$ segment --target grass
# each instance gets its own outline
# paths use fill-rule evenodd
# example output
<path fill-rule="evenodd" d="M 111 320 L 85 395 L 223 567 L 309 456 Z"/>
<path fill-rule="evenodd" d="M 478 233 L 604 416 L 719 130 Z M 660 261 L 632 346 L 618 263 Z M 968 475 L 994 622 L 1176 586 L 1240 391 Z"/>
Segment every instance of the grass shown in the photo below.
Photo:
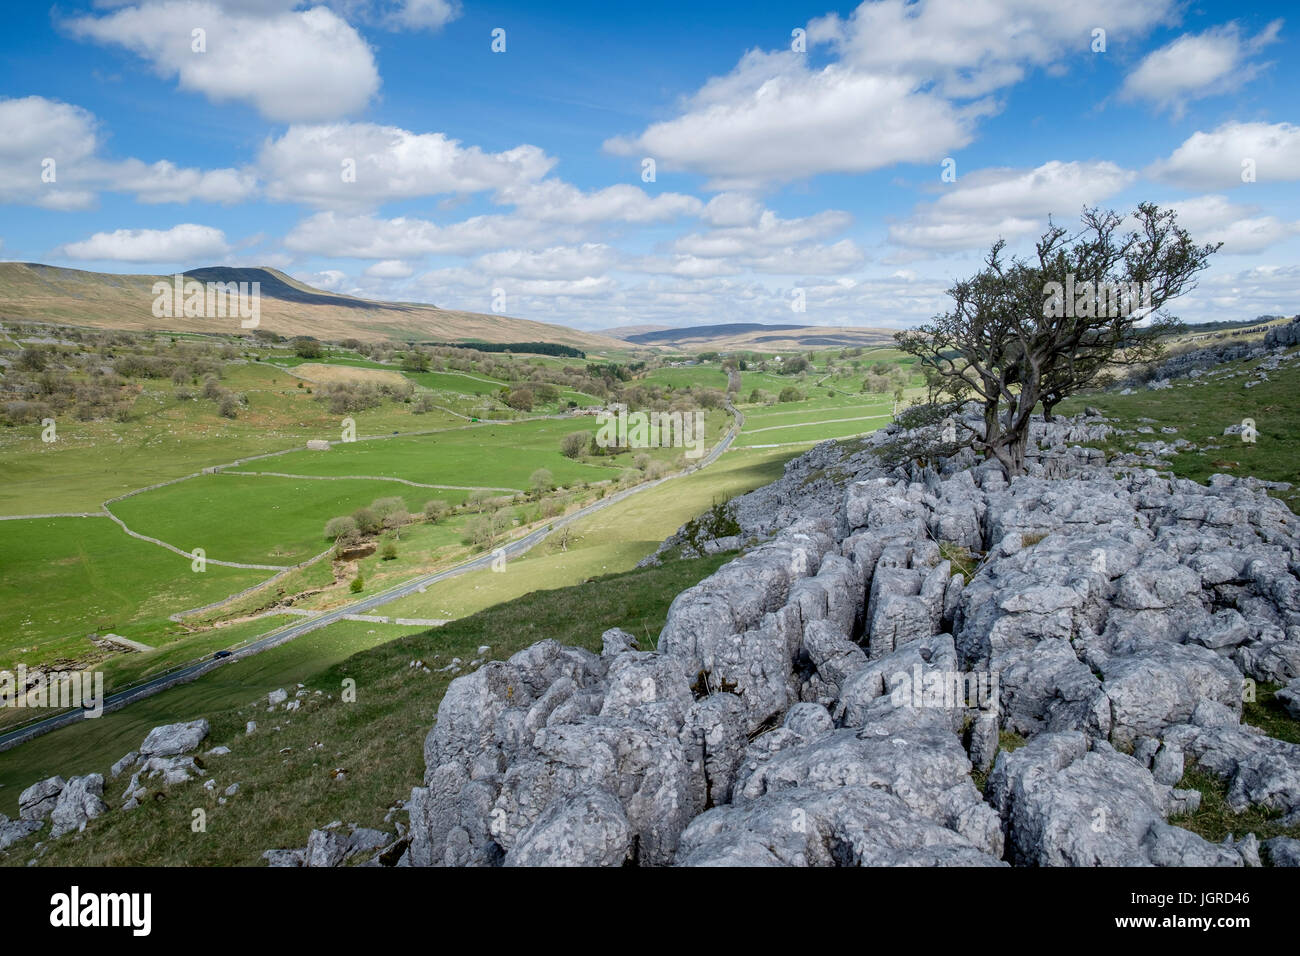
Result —
<path fill-rule="evenodd" d="M 19 519 L 0 523 L 0 667 L 11 668 L 20 662 L 31 665 L 84 656 L 95 650 L 86 635 L 111 632 L 155 646 L 175 640 L 182 630 L 166 616 L 226 597 L 269 576 L 265 571 L 234 569 L 211 565 L 202 574 L 191 571 L 191 561 L 152 544 L 133 539 L 107 518 Z"/>
<path fill-rule="evenodd" d="M 273 470 L 286 473 L 324 476 L 365 475 L 402 478 L 425 483 L 527 489 L 531 473 L 545 466 L 559 483 L 608 479 L 617 476 L 617 470 L 607 466 L 576 461 L 564 457 L 559 451 L 561 438 L 572 431 L 595 431 L 594 419 L 580 418 L 569 421 L 541 420 L 523 421 L 506 425 L 486 424 L 453 428 L 430 435 L 402 436 L 336 445 L 327 453 L 295 452 L 272 459 L 273 464 L 255 462 L 240 470 Z"/>
<path fill-rule="evenodd" d="M 259 364 L 229 366 L 222 387 L 248 395 L 249 404 L 234 420 L 219 418 L 214 402 L 198 399 L 177 401 L 172 385 L 146 381 L 128 422 L 59 420 L 57 442 L 43 443 L 39 424 L 0 429 L 0 514 L 11 515 L 96 511 L 107 498 L 245 457 L 303 445 L 310 438 L 340 438 L 340 417 L 332 415 L 283 371 Z M 354 415 L 359 436 L 459 425 L 462 421 L 439 412 L 413 416 L 409 406 L 389 404 Z"/>
<path fill-rule="evenodd" d="M 323 536 L 324 523 L 331 517 L 348 514 L 380 497 L 401 497 L 411 512 L 419 512 L 427 500 L 438 498 L 455 505 L 465 501 L 466 491 L 411 487 L 400 483 L 353 479 L 316 480 L 233 473 L 201 476 L 112 503 L 111 509 L 136 532 L 160 538 L 186 551 L 202 547 L 208 558 L 227 561 L 288 566 L 302 562 L 330 546 Z M 333 451 L 313 454 L 333 455 Z"/>
<path fill-rule="evenodd" d="M 207 715 L 214 731 L 204 746 L 228 745 L 232 754 L 202 759 L 218 787 L 207 792 L 198 780 L 173 786 L 131 812 L 114 811 L 90 823 L 85 832 L 50 843 L 43 865 L 257 865 L 263 849 L 304 845 L 311 829 L 333 820 L 383 827 L 385 809 L 407 798 L 423 774 L 422 744 L 452 675 L 436 670 L 454 656 L 469 661 L 479 645 L 491 645 L 490 659 L 502 659 L 544 638 L 598 651 L 602 631 L 617 625 L 641 634 L 657 635 L 675 595 L 715 570 L 726 558 L 718 556 L 625 573 L 564 589 L 534 592 L 438 629 L 395 638 L 356 632 L 382 629 L 383 625 L 360 625 L 346 635 L 331 635 L 343 644 L 367 637 L 383 643 L 332 662 L 316 648 L 314 670 L 268 660 L 275 651 L 218 670 L 189 687 L 188 716 Z M 19 787 L 49 774 L 104 771 L 115 756 L 135 747 L 160 716 L 164 700 L 184 687 L 122 711 L 59 731 L 0 756 L 0 804 L 11 814 Z M 302 711 L 267 714 L 262 694 L 278 685 L 292 687 L 300 680 L 310 692 Z M 0 862 L 21 867 L 31 856 L 40 833 L 13 847 Z M 357 702 L 343 704 L 338 695 L 344 679 L 356 681 Z M 192 809 L 207 811 L 207 832 L 191 833 Z M 235 781 L 241 790 L 223 807 L 215 796 Z M 125 780 L 106 782 L 106 791 L 117 806 Z M 434 670 L 430 675 L 407 666 L 418 658 Z M 246 720 L 259 722 L 254 735 L 243 734 Z M 309 635 L 282 648 L 287 651 L 316 636 Z M 334 769 L 347 770 L 342 783 L 331 776 Z"/>
<path fill-rule="evenodd" d="M 1179 453 L 1168 459 L 1175 474 L 1201 482 L 1218 472 L 1300 484 L 1300 408 L 1294 399 L 1300 386 L 1300 368 L 1291 364 L 1267 373 L 1270 380 L 1250 389 L 1243 388 L 1248 376 L 1175 380 L 1170 389 L 1150 390 L 1141 387 L 1128 397 L 1115 392 L 1083 394 L 1061 404 L 1062 415 L 1082 413 L 1084 406 L 1094 406 L 1121 428 L 1134 429 L 1149 424 L 1155 433 L 1115 436 L 1101 445 L 1109 454 L 1132 450 L 1138 442 L 1184 438 L 1198 445 L 1198 450 Z M 1245 417 L 1255 420 L 1258 440 L 1252 444 L 1222 433 L 1227 426 L 1240 425 Z M 1300 487 L 1274 493 L 1295 510 L 1300 508 Z M 1242 361 L 1215 367 L 1240 372 L 1255 369 L 1259 361 Z M 1160 434 L 1161 427 L 1176 427 L 1177 434 Z"/>
<path fill-rule="evenodd" d="M 1252 832 L 1262 841 L 1278 835 L 1300 838 L 1300 826 L 1285 827 L 1279 822 L 1283 815 L 1280 811 L 1258 806 L 1249 807 L 1238 814 L 1229 807 L 1226 798 L 1227 786 L 1213 775 L 1194 769 L 1184 774 L 1178 785 L 1179 789 L 1195 789 L 1202 794 L 1201 804 L 1194 813 L 1177 814 L 1170 817 L 1168 822 L 1195 832 L 1211 843 L 1220 843 L 1229 835 L 1240 837 Z"/>
<path fill-rule="evenodd" d="M 509 561 L 504 572 L 476 571 L 430 586 L 425 593 L 412 595 L 386 606 L 384 613 L 405 617 L 441 619 L 459 617 L 537 589 L 567 585 L 600 575 L 629 570 L 690 519 L 709 509 L 715 499 L 722 500 L 777 480 L 793 451 L 783 450 L 734 450 L 704 471 L 669 481 L 601 510 L 571 525 L 568 549 L 560 548 L 558 532 L 521 558 Z"/>

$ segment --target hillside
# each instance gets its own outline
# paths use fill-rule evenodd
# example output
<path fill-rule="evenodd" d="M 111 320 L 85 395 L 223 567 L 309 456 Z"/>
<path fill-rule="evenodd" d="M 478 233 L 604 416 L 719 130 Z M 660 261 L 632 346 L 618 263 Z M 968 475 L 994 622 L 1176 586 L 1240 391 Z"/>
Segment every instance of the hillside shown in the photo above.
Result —
<path fill-rule="evenodd" d="M 635 345 L 688 349 L 784 351 L 832 347 L 872 347 L 893 344 L 893 331 L 885 329 L 862 327 L 834 327 L 791 324 L 728 323 L 677 328 L 656 328 L 646 331 L 622 331 L 621 339 Z"/>
<path fill-rule="evenodd" d="M 373 301 L 314 289 L 274 269 L 263 267 L 247 268 L 213 267 L 191 270 L 184 275 L 205 282 L 261 282 L 260 328 L 288 336 L 309 334 L 321 339 L 478 341 L 493 342 L 551 341 L 591 351 L 626 347 L 622 341 L 606 336 L 508 316 L 443 309 L 428 304 Z M 219 319 L 154 317 L 152 309 L 154 282 L 170 280 L 170 276 L 97 273 L 32 263 L 0 262 L 0 321 L 22 320 L 129 330 L 159 329 L 189 332 L 229 332 L 238 329 L 237 321 Z"/>

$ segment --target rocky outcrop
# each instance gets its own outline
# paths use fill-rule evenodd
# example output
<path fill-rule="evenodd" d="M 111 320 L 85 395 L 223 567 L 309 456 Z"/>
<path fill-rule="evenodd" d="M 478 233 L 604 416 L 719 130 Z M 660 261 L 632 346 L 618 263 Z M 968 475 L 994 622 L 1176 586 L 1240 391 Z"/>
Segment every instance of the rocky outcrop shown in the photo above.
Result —
<path fill-rule="evenodd" d="M 156 757 L 170 757 L 189 753 L 197 749 L 210 732 L 208 721 L 201 718 L 193 721 L 157 727 L 151 730 L 139 748 L 139 757 L 145 760 Z"/>
<path fill-rule="evenodd" d="M 999 468 L 964 453 L 923 466 L 884 452 L 916 437 L 892 427 L 853 446 L 822 445 L 789 464 L 782 480 L 731 503 L 727 538 L 744 552 L 674 599 L 654 652 L 617 627 L 602 635 L 600 655 L 546 641 L 452 681 L 424 746 L 426 773 L 410 798 L 409 865 L 1259 865 L 1259 844 L 1251 834 L 1216 845 L 1168 821 L 1199 807 L 1200 792 L 1177 788 L 1188 769 L 1219 777 L 1235 809 L 1257 806 L 1294 814 L 1300 806 L 1300 748 L 1241 724 L 1242 707 L 1258 681 L 1296 681 L 1300 671 L 1300 521 L 1257 482 L 1217 475 L 1206 485 L 1106 463 L 1099 452 L 1073 443 L 1106 437 L 1108 425 L 1093 417 L 1035 423 L 1028 474 L 1008 482 Z M 1027 738 L 1025 747 L 999 753 L 1001 733 Z"/>

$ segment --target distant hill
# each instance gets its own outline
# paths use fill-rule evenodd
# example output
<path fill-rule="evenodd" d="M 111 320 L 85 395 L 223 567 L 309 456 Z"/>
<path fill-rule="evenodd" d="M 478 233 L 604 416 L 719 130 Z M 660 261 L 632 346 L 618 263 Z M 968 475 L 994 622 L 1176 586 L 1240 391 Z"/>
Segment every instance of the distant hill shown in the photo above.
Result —
<path fill-rule="evenodd" d="M 442 309 L 432 305 L 369 300 L 315 289 L 269 267 L 211 267 L 191 270 L 183 275 L 204 282 L 260 282 L 260 327 L 286 336 L 311 335 L 328 341 L 352 337 L 368 342 L 389 339 L 409 341 L 557 342 L 591 352 L 627 347 L 621 340 L 602 334 L 577 331 L 566 327 L 499 315 Z M 0 320 L 23 320 L 96 328 L 173 330 L 191 332 L 240 332 L 238 318 L 157 318 L 153 313 L 153 283 L 172 280 L 171 276 L 99 273 L 32 263 L 0 262 Z"/>
<path fill-rule="evenodd" d="M 832 327 L 789 324 L 727 323 L 626 333 L 620 336 L 624 341 L 637 345 L 663 347 L 697 351 L 702 349 L 774 351 L 836 347 L 869 347 L 893 344 L 893 330 L 862 327 Z M 607 334 L 613 334 L 615 330 L 607 330 Z"/>
<path fill-rule="evenodd" d="M 672 328 L 668 326 L 651 324 L 641 324 L 613 327 L 600 330 L 602 334 L 621 339 L 625 341 L 631 341 L 630 336 L 643 333 L 659 331 Z"/>

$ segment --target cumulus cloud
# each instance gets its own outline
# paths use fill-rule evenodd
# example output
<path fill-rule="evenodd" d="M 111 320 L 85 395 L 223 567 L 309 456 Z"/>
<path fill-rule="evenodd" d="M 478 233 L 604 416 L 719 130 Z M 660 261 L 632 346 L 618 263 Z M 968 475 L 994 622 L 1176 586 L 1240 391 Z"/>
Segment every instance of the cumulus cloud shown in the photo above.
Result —
<path fill-rule="evenodd" d="M 581 237 L 545 224 L 499 215 L 477 216 L 445 227 L 416 217 L 383 218 L 371 215 L 347 216 L 329 211 L 316 214 L 298 223 L 284 239 L 285 247 L 296 252 L 328 256 L 368 259 L 409 259 L 431 254 L 468 255 L 504 247 L 533 245 L 541 241 Z"/>
<path fill-rule="evenodd" d="M 1049 161 L 1033 169 L 987 169 L 961 176 L 937 201 L 919 206 L 908 219 L 890 226 L 889 239 L 900 246 L 937 251 L 952 251 L 985 246 L 999 237 L 1010 239 L 1042 231 L 1050 214 L 1061 220 L 1074 219 L 1084 206 L 1097 204 L 1136 181 L 1136 174 L 1108 161 L 1080 162 Z"/>
<path fill-rule="evenodd" d="M 383 14 L 383 24 L 391 29 L 417 29 L 438 30 L 461 15 L 461 4 L 455 0 L 400 0 Z"/>
<path fill-rule="evenodd" d="M 86 239 L 63 246 L 60 252 L 69 258 L 84 260 L 106 260 L 136 262 L 186 263 L 224 256 L 229 250 L 224 233 L 216 228 L 190 223 L 183 223 L 166 230 L 148 229 L 121 229 L 110 232 L 98 232 Z"/>
<path fill-rule="evenodd" d="M 499 191 L 495 198 L 498 203 L 515 206 L 520 215 L 539 221 L 575 224 L 609 222 L 613 221 L 640 224 L 669 221 L 685 215 L 697 214 L 703 206 L 699 199 L 679 193 L 667 193 L 651 196 L 641 188 L 627 184 L 619 184 L 587 192 L 560 180 L 547 181 L 507 187 Z"/>
<path fill-rule="evenodd" d="M 125 48 L 147 60 L 161 77 L 175 79 L 180 89 L 200 93 L 215 103 L 238 102 L 249 104 L 267 119 L 279 122 L 313 122 L 338 118 L 362 110 L 379 89 L 380 78 L 371 49 L 355 29 L 327 7 L 317 6 L 302 10 L 285 10 L 282 5 L 223 5 L 203 0 L 164 0 L 131 5 L 100 16 L 86 14 L 63 22 L 74 37 Z M 202 30 L 204 52 L 196 52 L 195 30 Z"/>
<path fill-rule="evenodd" d="M 861 173 L 902 162 L 935 161 L 972 140 L 974 121 L 989 110 L 986 104 L 959 108 L 930 93 L 915 91 L 913 82 L 905 77 L 866 73 L 834 65 L 811 71 L 798 54 L 750 51 L 731 75 L 711 80 L 689 100 L 681 116 L 652 125 L 636 137 L 607 140 L 605 149 L 619 155 L 654 157 L 661 166 L 709 175 L 712 189 L 749 189 L 826 172 Z"/>
<path fill-rule="evenodd" d="M 867 0 L 844 21 L 836 13 L 809 23 L 808 40 L 830 44 L 846 65 L 887 75 L 909 76 L 916 82 L 933 82 L 946 98 L 979 97 L 1021 80 L 1030 67 L 1048 67 L 1072 51 L 1087 51 L 1093 27 L 1102 26 L 1115 36 L 1136 36 L 1173 17 L 1177 7 L 1173 0 L 1096 0 L 1087 4 L 1064 4 L 1056 0 L 1005 0 L 995 3 L 966 0 Z"/>
<path fill-rule="evenodd" d="M 604 148 L 618 155 L 652 157 L 668 169 L 682 169 L 710 176 L 712 187 L 748 189 L 828 173 L 862 173 L 906 162 L 936 162 L 972 141 L 978 121 L 996 110 L 989 94 L 1021 80 L 1031 67 L 1057 68 L 1071 49 L 1086 50 L 1098 23 L 1118 35 L 1138 35 L 1173 16 L 1174 0 L 1102 0 L 1090 5 L 1062 4 L 1057 0 L 1012 0 L 996 4 L 966 0 L 866 0 L 845 20 L 833 15 L 811 21 L 807 28 L 807 42 L 829 47 L 835 60 L 821 69 L 810 66 L 806 55 L 793 51 L 748 51 L 729 74 L 711 79 L 684 101 L 678 117 L 653 124 L 637 135 L 612 138 Z"/>
<path fill-rule="evenodd" d="M 205 171 L 193 168 L 181 168 L 166 160 L 148 164 L 132 159 L 111 168 L 111 186 L 114 190 L 134 193 L 139 201 L 146 203 L 184 203 L 195 200 L 228 204 L 241 202 L 251 197 L 257 190 L 257 177 L 247 170 L 219 169 Z"/>
<path fill-rule="evenodd" d="M 1258 253 L 1300 232 L 1300 221 L 1287 222 L 1271 215 L 1260 215 L 1259 207 L 1233 204 L 1221 195 L 1207 195 L 1174 203 L 1180 225 L 1184 226 L 1198 243 L 1223 242 L 1221 253 L 1230 255 Z"/>
<path fill-rule="evenodd" d="M 396 127 L 365 123 L 337 124 L 291 126 L 281 137 L 266 141 L 258 159 L 270 198 L 324 207 L 349 208 L 373 206 L 387 201 L 449 193 L 471 193 L 505 188 L 535 181 L 545 175 L 556 162 L 537 147 L 524 145 L 493 154 L 438 133 L 416 133 Z"/>
<path fill-rule="evenodd" d="M 1240 185 L 1247 161 L 1259 182 L 1293 181 L 1300 178 L 1300 127 L 1288 123 L 1232 122 L 1224 124 L 1209 132 L 1198 131 L 1182 143 L 1168 158 L 1155 162 L 1143 172 L 1150 177 L 1190 188 L 1219 189 Z"/>
<path fill-rule="evenodd" d="M 0 139 L 0 202 L 29 204 L 55 210 L 84 209 L 94 204 L 95 190 L 88 188 L 84 164 L 94 156 L 99 144 L 96 120 L 92 114 L 80 107 L 36 96 L 0 100 L 0 128 L 6 132 Z"/>
<path fill-rule="evenodd" d="M 765 209 L 749 224 L 728 226 L 683 236 L 674 242 L 672 251 L 704 257 L 739 256 L 752 257 L 766 255 L 775 249 L 821 239 L 842 231 L 851 224 L 852 218 L 848 213 L 838 210 L 828 210 L 806 217 L 783 219 L 774 212 Z"/>
<path fill-rule="evenodd" d="M 239 203 L 256 193 L 256 176 L 248 170 L 183 168 L 165 160 L 149 164 L 134 158 L 116 161 L 103 157 L 99 123 L 90 112 L 78 106 L 38 96 L 0 100 L 0 128 L 7 133 L 0 141 L 0 202 L 31 205 L 54 210 L 75 210 L 93 207 L 99 192 L 104 190 L 134 194 L 143 203 L 183 203 L 193 200 L 224 203 Z"/>
<path fill-rule="evenodd" d="M 619 258 L 616 251 L 607 245 L 599 243 L 585 243 L 579 246 L 553 247 L 538 251 L 512 249 L 499 251 L 480 256 L 474 265 L 483 272 L 501 276 L 536 279 L 576 279 L 600 275 L 614 266 Z"/>
<path fill-rule="evenodd" d="M 1147 101 L 1181 115 L 1188 101 L 1237 89 L 1255 76 L 1267 65 L 1250 61 L 1264 46 L 1276 41 L 1282 22 L 1278 19 L 1253 38 L 1243 38 L 1238 24 L 1234 22 L 1196 34 L 1186 34 L 1147 55 L 1126 78 L 1120 93 L 1122 99 Z"/>
<path fill-rule="evenodd" d="M 414 274 L 414 268 L 404 261 L 391 259 L 377 262 L 364 269 L 364 275 L 374 278 L 391 279 L 399 279 L 406 278 Z"/>

